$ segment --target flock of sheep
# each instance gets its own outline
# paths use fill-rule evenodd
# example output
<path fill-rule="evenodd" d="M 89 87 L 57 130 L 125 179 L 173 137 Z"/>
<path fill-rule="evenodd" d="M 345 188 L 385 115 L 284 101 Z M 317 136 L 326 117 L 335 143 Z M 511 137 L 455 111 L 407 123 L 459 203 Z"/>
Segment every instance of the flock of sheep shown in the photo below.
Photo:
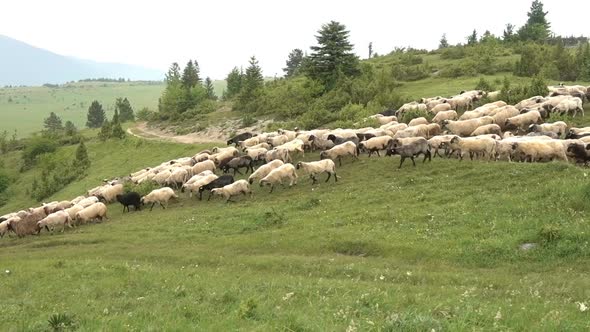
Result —
<path fill-rule="evenodd" d="M 338 181 L 335 160 L 341 165 L 344 157 L 358 158 L 361 153 L 380 156 L 382 150 L 387 155 L 400 155 L 400 169 L 405 159 L 410 158 L 415 166 L 415 156 L 424 155 L 424 162 L 434 156 L 463 159 L 467 154 L 472 159 L 478 159 L 538 162 L 558 160 L 586 163 L 590 160 L 590 128 L 569 128 L 565 122 L 545 123 L 552 114 L 583 114 L 583 102 L 590 97 L 590 89 L 583 86 L 566 86 L 550 87 L 550 96 L 535 96 L 512 106 L 497 100 L 498 92 L 466 91 L 450 98 L 434 97 L 405 104 L 396 111 L 386 111 L 371 117 L 381 126 L 356 129 L 281 130 L 257 134 L 243 133 L 229 140 L 226 147 L 202 151 L 194 155 L 164 162 L 159 165 L 142 169 L 124 178 L 109 181 L 70 201 L 44 203 L 42 206 L 0 216 L 0 237 L 12 233 L 20 237 L 39 233 L 44 229 L 51 232 L 107 218 L 107 204 L 118 202 L 123 205 L 123 213 L 132 206 L 139 211 L 143 205 L 150 205 L 150 211 L 157 204 L 165 209 L 170 199 L 179 197 L 176 191 L 188 192 L 189 198 L 196 194 L 201 200 L 204 192 L 209 191 L 208 201 L 213 195 L 224 197 L 226 201 L 237 195 L 252 195 L 251 185 L 257 182 L 261 187 L 268 186 L 271 193 L 277 185 L 297 184 L 298 170 L 308 175 L 314 185 L 319 174 L 327 174 L 326 182 L 333 178 Z M 136 184 L 151 182 L 161 187 L 142 197 L 137 192 L 124 192 L 124 185 L 127 181 Z M 406 124 L 400 121 L 408 111 L 417 110 L 432 113 L 432 122 L 423 117 L 413 119 Z M 320 150 L 320 161 L 293 163 L 293 157 Z M 247 179 L 235 180 L 234 176 L 243 170 L 251 173 Z M 491 102 L 473 109 L 473 104 L 485 97 Z M 464 111 L 459 117 L 458 111 Z"/>

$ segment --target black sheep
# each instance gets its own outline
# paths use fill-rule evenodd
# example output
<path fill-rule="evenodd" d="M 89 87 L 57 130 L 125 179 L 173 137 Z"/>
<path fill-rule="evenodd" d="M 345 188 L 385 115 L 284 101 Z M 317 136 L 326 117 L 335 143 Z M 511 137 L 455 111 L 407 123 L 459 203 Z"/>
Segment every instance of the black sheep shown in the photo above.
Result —
<path fill-rule="evenodd" d="M 254 136 L 252 133 L 246 132 L 244 133 L 242 133 L 233 137 L 227 141 L 227 145 L 235 144 L 236 148 L 241 140 L 242 141 L 243 141 L 250 138 Z"/>
<path fill-rule="evenodd" d="M 567 153 L 572 156 L 573 156 L 576 161 L 576 163 L 582 163 L 585 165 L 590 161 L 590 157 L 589 152 L 590 148 L 590 144 L 589 144 L 570 143 L 567 148 Z"/>
<path fill-rule="evenodd" d="M 246 172 L 244 173 L 248 174 L 248 170 L 251 170 L 252 174 L 254 172 L 253 163 L 253 159 L 249 156 L 240 156 L 242 157 L 237 157 L 232 159 L 226 164 L 222 167 L 222 172 L 226 173 L 231 169 L 235 170 L 234 171 L 234 176 L 236 173 L 241 174 L 243 174 L 239 171 L 239 167 L 240 168 L 246 167 Z"/>
<path fill-rule="evenodd" d="M 207 190 L 210 192 L 208 198 L 209 201 L 211 197 L 211 190 L 217 188 L 221 188 L 234 182 L 234 180 L 233 176 L 229 175 L 223 175 L 206 185 L 199 188 L 199 200 L 202 200 L 202 195 L 203 191 Z"/>
<path fill-rule="evenodd" d="M 129 206 L 134 206 L 136 211 L 140 210 L 141 206 L 141 199 L 140 195 L 136 192 L 128 192 L 128 193 L 116 195 L 116 200 L 123 205 L 123 212 L 124 214 L 126 208 L 129 213 L 130 211 Z"/>
<path fill-rule="evenodd" d="M 218 164 L 215 166 L 219 169 L 221 169 L 223 170 L 226 166 L 234 157 L 232 156 L 228 157 L 227 157 L 221 160 L 219 160 Z"/>

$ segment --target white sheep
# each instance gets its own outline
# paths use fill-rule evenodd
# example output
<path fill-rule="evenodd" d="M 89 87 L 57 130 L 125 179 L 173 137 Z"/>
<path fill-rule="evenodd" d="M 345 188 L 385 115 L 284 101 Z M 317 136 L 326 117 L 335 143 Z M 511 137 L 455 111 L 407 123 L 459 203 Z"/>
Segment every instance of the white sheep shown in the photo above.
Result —
<path fill-rule="evenodd" d="M 286 135 L 279 135 L 277 136 L 268 138 L 267 141 L 270 145 L 274 147 L 279 146 L 289 141 L 289 137 Z"/>
<path fill-rule="evenodd" d="M 271 185 L 271 194 L 276 184 L 280 184 L 284 187 L 283 181 L 288 179 L 290 187 L 296 183 L 298 178 L 295 167 L 289 163 L 277 167 L 279 168 L 274 169 L 266 176 L 259 181 L 260 188 L 266 185 Z"/>
<path fill-rule="evenodd" d="M 207 160 L 196 163 L 192 168 L 190 174 L 194 175 L 199 174 L 207 170 L 213 172 L 215 171 L 216 167 L 214 162 L 210 160 Z"/>
<path fill-rule="evenodd" d="M 454 120 L 445 120 L 443 123 L 446 128 L 453 134 L 460 136 L 466 137 L 470 135 L 476 129 L 481 126 L 493 123 L 493 118 L 488 116 L 483 117 L 474 119 L 466 120 L 452 121 Z"/>
<path fill-rule="evenodd" d="M 340 167 L 342 165 L 341 161 L 341 157 L 350 155 L 356 160 L 358 160 L 358 150 L 356 145 L 352 142 L 348 141 L 341 144 L 337 145 L 332 148 L 328 150 L 322 151 L 320 154 L 320 159 L 331 159 L 333 160 L 338 159 Z"/>
<path fill-rule="evenodd" d="M 409 127 L 411 127 L 419 125 L 425 125 L 429 124 L 428 120 L 426 118 L 422 117 L 417 117 L 419 118 L 415 118 L 409 121 L 408 126 Z"/>
<path fill-rule="evenodd" d="M 430 109 L 430 113 L 437 115 L 441 112 L 450 111 L 452 110 L 451 105 L 447 103 L 439 103 Z"/>
<path fill-rule="evenodd" d="M 440 136 L 435 136 L 429 139 L 428 143 L 430 147 L 434 157 L 437 155 L 442 158 L 442 157 L 439 152 L 439 149 L 442 149 L 446 147 L 450 141 L 456 135 L 438 135 Z"/>
<path fill-rule="evenodd" d="M 45 228 L 49 231 L 53 232 L 57 226 L 61 226 L 61 232 L 64 232 L 66 226 L 72 229 L 72 220 L 68 212 L 62 210 L 53 213 L 49 215 L 43 219 L 37 222 L 37 227 L 40 229 Z"/>
<path fill-rule="evenodd" d="M 75 217 L 76 223 L 86 223 L 89 221 L 99 219 L 101 222 L 104 218 L 108 219 L 107 214 L 107 208 L 105 204 L 100 202 L 93 204 L 76 213 Z"/>
<path fill-rule="evenodd" d="M 436 123 L 440 125 L 446 120 L 457 120 L 458 116 L 457 112 L 453 110 L 450 110 L 446 111 L 441 111 L 436 114 L 432 120 L 433 123 Z"/>
<path fill-rule="evenodd" d="M 266 143 L 262 143 L 249 147 L 248 148 L 248 149 L 252 149 L 263 148 L 268 150 L 272 149 L 271 148 L 270 144 Z"/>
<path fill-rule="evenodd" d="M 531 124 L 528 129 L 529 129 L 529 132 L 551 132 L 557 134 L 559 138 L 560 137 L 566 133 L 567 129 L 567 125 L 565 122 L 561 121 L 557 121 L 553 123 L 535 124 Z"/>
<path fill-rule="evenodd" d="M 255 136 L 239 142 L 239 146 L 243 148 L 246 148 L 257 145 L 261 143 L 260 138 L 259 136 Z"/>
<path fill-rule="evenodd" d="M 273 160 L 266 164 L 260 167 L 253 173 L 249 176 L 248 181 L 251 185 L 256 179 L 261 179 L 265 177 L 273 170 L 285 164 L 282 160 L 276 159 L 277 160 Z"/>
<path fill-rule="evenodd" d="M 168 187 L 153 190 L 148 194 L 141 198 L 141 204 L 147 204 L 152 203 L 150 210 L 151 212 L 157 202 L 164 210 L 168 204 L 168 201 L 172 198 L 178 198 L 173 189 Z"/>
<path fill-rule="evenodd" d="M 489 125 L 484 125 L 479 127 L 474 130 L 470 136 L 476 136 L 485 135 L 489 134 L 502 135 L 502 132 L 500 126 L 496 124 L 487 124 Z"/>
<path fill-rule="evenodd" d="M 570 98 L 563 100 L 552 109 L 552 111 L 560 114 L 564 114 L 573 113 L 573 117 L 575 117 L 578 111 L 581 111 L 583 117 L 584 116 L 583 101 L 578 97 L 573 97 L 575 98 Z"/>
<path fill-rule="evenodd" d="M 534 124 L 542 122 L 542 117 L 538 111 L 531 111 L 526 113 L 517 115 L 506 119 L 505 123 L 505 127 L 509 129 L 523 129 L 527 128 L 532 124 Z"/>
<path fill-rule="evenodd" d="M 124 189 L 122 184 L 116 184 L 116 185 L 103 187 L 96 196 L 100 199 L 99 200 L 103 199 L 106 203 L 110 203 L 115 201 L 116 200 L 116 196 L 123 193 Z"/>
<path fill-rule="evenodd" d="M 462 160 L 465 153 L 469 153 L 471 161 L 473 160 L 473 156 L 481 153 L 484 156 L 488 154 L 490 161 L 495 155 L 496 140 L 488 137 L 475 137 L 463 138 L 456 136 L 450 140 L 448 144 L 450 148 L 454 150 L 459 152 L 460 161 Z"/>
<path fill-rule="evenodd" d="M 69 208 L 64 210 L 69 215 L 71 220 L 75 220 L 76 213 L 77 213 L 84 209 L 84 207 L 78 204 L 74 204 L 73 206 Z"/>
<path fill-rule="evenodd" d="M 85 208 L 99 202 L 99 200 L 98 198 L 94 196 L 90 196 L 78 202 L 77 204 Z"/>
<path fill-rule="evenodd" d="M 379 157 L 380 155 L 379 151 L 381 150 L 385 150 L 390 141 L 394 139 L 393 138 L 389 136 L 380 136 L 378 137 L 374 137 L 367 140 L 359 143 L 359 149 L 363 149 L 368 151 L 368 152 L 370 158 L 375 151 Z"/>
<path fill-rule="evenodd" d="M 280 160 L 284 162 L 290 162 L 291 158 L 288 150 L 284 149 L 280 149 L 278 150 L 273 150 L 267 151 L 267 152 L 265 156 L 265 160 L 267 163 L 272 161 L 275 160 Z"/>
<path fill-rule="evenodd" d="M 189 192 L 189 197 L 192 197 L 193 192 L 197 192 L 198 191 L 200 187 L 204 186 L 217 179 L 218 177 L 217 175 L 213 174 L 209 174 L 204 176 L 199 177 L 193 181 L 185 183 L 182 187 L 181 192 L 183 192 L 186 190 L 190 191 Z M 192 180 L 194 177 L 190 179 Z"/>
<path fill-rule="evenodd" d="M 296 168 L 297 169 L 303 169 L 309 175 L 312 180 L 312 184 L 315 184 L 317 181 L 316 176 L 327 172 L 328 176 L 325 182 L 329 182 L 328 181 L 333 174 L 336 183 L 337 181 L 337 177 L 335 169 L 335 163 L 330 159 L 323 160 L 312 162 L 298 162 Z"/>
<path fill-rule="evenodd" d="M 245 151 L 248 157 L 249 156 L 253 161 L 264 160 L 265 156 L 268 151 L 266 148 L 249 148 Z"/>
<path fill-rule="evenodd" d="M 0 238 L 1 238 L 7 233 L 8 233 L 9 224 L 11 221 L 11 220 L 16 218 L 21 219 L 17 216 L 13 216 L 9 218 L 8 218 L 0 223 Z"/>
<path fill-rule="evenodd" d="M 245 195 L 249 193 L 252 197 L 252 192 L 250 188 L 250 184 L 245 180 L 238 180 L 231 184 L 225 186 L 221 188 L 215 188 L 210 191 L 214 195 L 218 195 L 222 196 L 226 199 L 226 203 L 230 201 L 231 197 L 237 195 L 241 193 Z"/>
<path fill-rule="evenodd" d="M 538 161 L 545 161 L 558 160 L 567 161 L 566 146 L 559 140 L 525 140 L 512 143 L 513 155 L 521 160 L 533 162 Z"/>
<path fill-rule="evenodd" d="M 172 171 L 170 175 L 166 180 L 167 185 L 176 187 L 177 189 L 181 187 L 189 178 L 189 172 L 185 169 L 181 168 L 177 168 Z"/>

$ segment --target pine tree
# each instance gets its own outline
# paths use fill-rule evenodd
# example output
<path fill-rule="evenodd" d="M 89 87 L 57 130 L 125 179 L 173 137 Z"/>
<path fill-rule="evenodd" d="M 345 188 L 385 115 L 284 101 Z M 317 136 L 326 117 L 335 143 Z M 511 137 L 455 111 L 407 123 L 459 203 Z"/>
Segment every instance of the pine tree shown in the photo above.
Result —
<path fill-rule="evenodd" d="M 111 137 L 112 133 L 112 126 L 108 119 L 105 119 L 101 127 L 101 129 L 98 135 L 98 136 L 101 141 L 105 141 L 109 139 Z"/>
<path fill-rule="evenodd" d="M 125 138 L 126 134 L 121 125 L 120 122 L 113 122 L 112 124 L 112 128 L 111 137 L 122 139 Z"/>
<path fill-rule="evenodd" d="M 53 135 L 64 129 L 61 118 L 57 116 L 54 112 L 51 112 L 49 116 L 49 117 L 44 119 L 44 127 L 48 133 Z"/>
<path fill-rule="evenodd" d="M 448 48 L 449 46 L 448 41 L 446 35 L 446 33 L 444 33 L 441 38 L 439 44 L 439 49 Z"/>
<path fill-rule="evenodd" d="M 477 33 L 478 32 L 474 29 L 472 33 L 472 34 L 467 37 L 467 44 L 469 45 L 473 45 L 477 44 L 478 40 Z"/>
<path fill-rule="evenodd" d="M 242 86 L 243 73 L 235 66 L 226 78 L 227 86 L 224 96 L 223 96 L 225 100 L 229 100 L 240 93 Z"/>
<path fill-rule="evenodd" d="M 194 63 L 190 59 L 184 69 L 181 80 L 182 84 L 182 86 L 186 89 L 190 89 L 200 83 L 198 64 L 196 63 L 196 59 Z"/>
<path fill-rule="evenodd" d="M 77 129 L 73 123 L 74 122 L 68 121 L 65 124 L 65 134 L 68 136 L 75 136 L 77 133 Z"/>
<path fill-rule="evenodd" d="M 206 90 L 207 98 L 212 100 L 216 100 L 217 98 L 217 96 L 215 94 L 214 87 L 211 79 L 209 78 L 211 77 L 206 77 L 204 84 L 204 86 Z"/>
<path fill-rule="evenodd" d="M 123 98 L 117 98 L 116 101 L 115 105 L 115 109 L 119 111 L 120 122 L 122 123 L 135 120 L 134 112 L 127 98 L 121 99 Z"/>
<path fill-rule="evenodd" d="M 503 41 L 508 43 L 513 42 L 515 38 L 514 30 L 515 26 L 509 23 L 505 25 L 507 26 L 503 32 Z"/>
<path fill-rule="evenodd" d="M 546 40 L 551 34 L 550 29 L 550 24 L 545 16 L 549 13 L 543 10 L 543 3 L 538 0 L 534 0 L 531 5 L 530 10 L 527 14 L 528 18 L 527 23 L 519 29 L 518 34 L 521 40 L 525 41 L 530 40 L 538 42 Z"/>
<path fill-rule="evenodd" d="M 332 22 L 322 25 L 316 37 L 319 46 L 311 46 L 310 64 L 307 69 L 307 73 L 310 78 L 320 80 L 329 91 L 333 88 L 340 77 L 356 76 L 360 73 L 358 57 L 352 52 L 353 46 L 349 41 L 349 33 L 344 25 L 334 21 L 330 21 Z"/>
<path fill-rule="evenodd" d="M 74 168 L 79 169 L 87 169 L 90 165 L 91 164 L 90 160 L 88 156 L 87 150 L 83 141 L 81 141 L 76 150 L 75 157 L 73 164 Z"/>
<path fill-rule="evenodd" d="M 244 110 L 253 111 L 248 104 L 256 99 L 259 95 L 264 85 L 264 81 L 262 73 L 262 70 L 258 64 L 258 60 L 253 55 L 249 61 L 249 65 L 244 76 L 242 80 L 242 88 L 238 99 L 239 101 L 238 107 Z"/>
<path fill-rule="evenodd" d="M 286 67 L 282 69 L 285 73 L 285 77 L 291 77 L 296 75 L 299 73 L 303 60 L 304 56 L 303 55 L 303 51 L 300 49 L 293 49 L 288 56 L 288 58 L 286 62 Z"/>
<path fill-rule="evenodd" d="M 101 105 L 98 101 L 94 100 L 88 110 L 86 127 L 91 128 L 100 128 L 105 120 L 105 113 Z"/>

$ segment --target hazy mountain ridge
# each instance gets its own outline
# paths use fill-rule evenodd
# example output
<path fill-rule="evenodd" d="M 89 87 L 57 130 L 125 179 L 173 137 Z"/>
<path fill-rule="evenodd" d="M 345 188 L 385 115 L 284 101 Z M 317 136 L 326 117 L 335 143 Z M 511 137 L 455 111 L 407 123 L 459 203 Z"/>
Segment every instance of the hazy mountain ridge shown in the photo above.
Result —
<path fill-rule="evenodd" d="M 39 48 L 0 34 L 0 85 L 41 85 L 45 83 L 63 83 L 80 79 L 104 77 L 113 78 L 129 78 L 133 80 L 158 80 L 163 79 L 164 75 L 163 71 L 133 65 L 114 63 L 104 63 L 60 55 L 44 49 Z"/>

